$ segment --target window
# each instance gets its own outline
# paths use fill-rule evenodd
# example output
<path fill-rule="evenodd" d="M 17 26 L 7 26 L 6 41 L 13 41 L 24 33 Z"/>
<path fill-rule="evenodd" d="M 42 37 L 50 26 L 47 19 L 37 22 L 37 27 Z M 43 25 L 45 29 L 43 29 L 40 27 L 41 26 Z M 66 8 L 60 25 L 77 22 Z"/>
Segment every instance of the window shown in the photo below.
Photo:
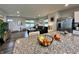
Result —
<path fill-rule="evenodd" d="M 48 27 L 48 19 L 44 20 L 44 26 L 47 27 Z"/>
<path fill-rule="evenodd" d="M 28 27 L 34 27 L 34 22 L 35 24 L 34 20 L 26 20 L 25 22 L 25 26 Z"/>

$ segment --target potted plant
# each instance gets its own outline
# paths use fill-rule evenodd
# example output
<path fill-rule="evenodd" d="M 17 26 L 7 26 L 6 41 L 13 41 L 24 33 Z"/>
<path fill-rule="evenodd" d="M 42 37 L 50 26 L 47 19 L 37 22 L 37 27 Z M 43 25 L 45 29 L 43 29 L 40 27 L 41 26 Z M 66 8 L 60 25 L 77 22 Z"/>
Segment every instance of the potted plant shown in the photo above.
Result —
<path fill-rule="evenodd" d="M 7 31 L 8 25 L 7 27 L 7 23 L 3 22 L 4 21 L 0 19 L 0 44 L 2 45 L 4 42 L 4 36 L 5 38 L 4 34 L 7 32 L 4 31 Z"/>

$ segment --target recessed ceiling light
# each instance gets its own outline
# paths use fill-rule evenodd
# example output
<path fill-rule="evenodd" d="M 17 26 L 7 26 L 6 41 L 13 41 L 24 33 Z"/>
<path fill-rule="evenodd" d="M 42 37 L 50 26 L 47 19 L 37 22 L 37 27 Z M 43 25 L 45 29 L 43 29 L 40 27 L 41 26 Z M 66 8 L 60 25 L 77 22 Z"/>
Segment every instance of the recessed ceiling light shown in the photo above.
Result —
<path fill-rule="evenodd" d="M 66 7 L 70 4 L 65 4 L 65 8 Z"/>
<path fill-rule="evenodd" d="M 17 11 L 17 15 L 18 14 L 21 12 Z"/>

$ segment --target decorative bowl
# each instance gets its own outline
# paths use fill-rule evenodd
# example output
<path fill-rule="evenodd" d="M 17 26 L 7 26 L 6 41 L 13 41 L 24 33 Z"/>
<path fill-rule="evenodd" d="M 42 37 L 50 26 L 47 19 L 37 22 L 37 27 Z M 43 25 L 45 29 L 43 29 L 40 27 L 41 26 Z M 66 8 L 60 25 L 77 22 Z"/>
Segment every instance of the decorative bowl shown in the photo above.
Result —
<path fill-rule="evenodd" d="M 53 40 L 52 36 L 48 35 L 39 35 L 38 38 L 37 38 L 39 43 L 44 46 L 48 46 L 52 44 L 51 43 L 53 42 Z"/>

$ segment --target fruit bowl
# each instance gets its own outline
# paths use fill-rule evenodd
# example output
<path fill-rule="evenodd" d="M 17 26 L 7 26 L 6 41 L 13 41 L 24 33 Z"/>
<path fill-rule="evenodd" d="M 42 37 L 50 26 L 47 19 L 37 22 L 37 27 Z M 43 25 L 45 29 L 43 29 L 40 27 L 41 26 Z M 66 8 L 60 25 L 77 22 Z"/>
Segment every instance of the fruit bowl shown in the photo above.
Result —
<path fill-rule="evenodd" d="M 51 45 L 52 41 L 53 43 L 53 38 L 49 35 L 39 35 L 38 38 L 37 38 L 39 43 L 44 46 L 48 46 Z"/>

